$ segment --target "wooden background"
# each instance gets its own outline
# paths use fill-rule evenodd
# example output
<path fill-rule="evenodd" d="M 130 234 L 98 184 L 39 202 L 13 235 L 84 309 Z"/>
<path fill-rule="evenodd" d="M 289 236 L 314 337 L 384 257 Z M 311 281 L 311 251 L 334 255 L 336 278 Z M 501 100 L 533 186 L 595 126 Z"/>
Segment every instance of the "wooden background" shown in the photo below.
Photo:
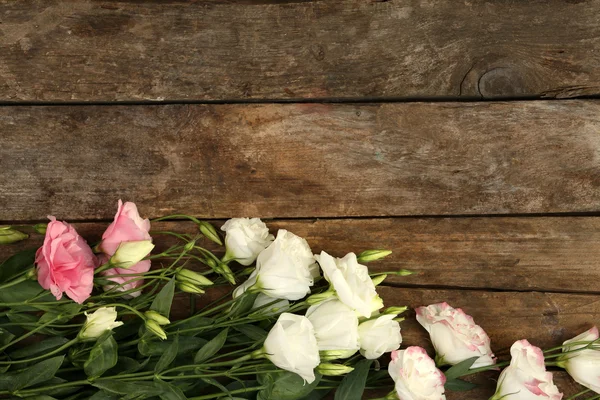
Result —
<path fill-rule="evenodd" d="M 0 223 L 43 221 L 48 213 L 74 223 L 83 234 L 96 239 L 114 214 L 117 198 L 136 202 L 145 216 L 155 217 L 179 211 L 217 222 L 233 216 L 260 216 L 307 238 L 315 251 L 326 249 L 337 256 L 370 248 L 389 248 L 395 252 L 385 261 L 372 266 L 379 270 L 406 268 L 419 272 L 411 277 L 390 279 L 380 292 L 388 304 L 417 306 L 445 300 L 469 313 L 490 334 L 494 351 L 503 356 L 514 341 L 525 337 L 538 346 L 553 346 L 600 322 L 600 228 L 600 0 L 464 0 L 320 0 L 100 1 L 0 0 Z M 480 400 L 492 395 L 497 373 L 480 377 L 481 389 L 465 394 L 448 393 L 448 399 Z M 429 345 L 424 332 L 411 320 L 402 325 L 405 344 Z M 560 371 L 554 377 L 567 396 L 581 389 Z M 17 249 L 0 248 L 2 258 Z"/>

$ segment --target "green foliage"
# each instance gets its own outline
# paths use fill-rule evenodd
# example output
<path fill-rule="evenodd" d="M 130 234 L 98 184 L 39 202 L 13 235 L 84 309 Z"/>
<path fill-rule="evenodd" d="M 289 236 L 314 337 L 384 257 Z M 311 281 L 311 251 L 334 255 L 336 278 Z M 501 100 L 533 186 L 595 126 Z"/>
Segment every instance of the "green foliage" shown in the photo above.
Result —
<path fill-rule="evenodd" d="M 178 353 L 179 343 L 179 336 L 176 334 L 173 340 L 161 356 L 158 362 L 155 366 L 154 371 L 157 374 L 161 372 L 169 366 L 175 359 Z"/>
<path fill-rule="evenodd" d="M 157 312 L 162 315 L 168 318 L 169 317 L 175 288 L 175 280 L 173 277 L 161 290 L 156 296 L 151 304 L 150 309 Z"/>
<path fill-rule="evenodd" d="M 93 379 L 101 376 L 102 374 L 116 365 L 118 360 L 118 346 L 110 330 L 101 335 L 97 340 L 90 352 L 90 354 L 87 360 L 84 364 L 84 371 L 87 376 Z"/>
<path fill-rule="evenodd" d="M 345 376 L 335 394 L 334 400 L 361 400 L 363 395 L 372 360 L 361 360 L 354 366 L 354 370 Z"/>
<path fill-rule="evenodd" d="M 0 378 L 0 390 L 7 390 L 12 392 L 42 383 L 52 379 L 62 364 L 65 356 L 58 356 L 37 363 L 27 368 L 16 371 L 3 374 Z"/>
<path fill-rule="evenodd" d="M 225 329 L 217 335 L 203 346 L 196 354 L 194 358 L 194 363 L 198 364 L 208 359 L 217 353 L 222 348 L 226 341 L 228 333 L 228 329 Z"/>
<path fill-rule="evenodd" d="M 5 283 L 24 273 L 33 266 L 37 249 L 28 249 L 18 253 L 9 258 L 0 265 L 0 283 Z"/>
<path fill-rule="evenodd" d="M 285 400 L 298 400 L 302 399 L 311 393 L 318 385 L 322 377 L 319 373 L 315 373 L 315 380 L 311 383 L 306 383 L 302 377 L 292 372 L 282 371 L 282 372 L 262 374 L 258 376 L 260 384 L 268 387 L 258 392 L 257 400 L 268 400 L 272 399 Z"/>

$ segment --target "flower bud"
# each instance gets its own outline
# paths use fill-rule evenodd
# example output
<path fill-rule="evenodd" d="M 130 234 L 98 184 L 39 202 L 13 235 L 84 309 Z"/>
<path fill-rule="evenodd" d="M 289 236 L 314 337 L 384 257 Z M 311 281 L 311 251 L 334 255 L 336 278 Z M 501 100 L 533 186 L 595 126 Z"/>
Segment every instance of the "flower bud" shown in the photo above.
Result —
<path fill-rule="evenodd" d="M 193 240 L 185 244 L 184 249 L 185 252 L 189 252 L 192 251 L 195 245 L 195 240 Z"/>
<path fill-rule="evenodd" d="M 387 274 L 382 274 L 378 275 L 375 275 L 372 279 L 374 285 L 377 286 L 382 283 L 387 278 Z"/>
<path fill-rule="evenodd" d="M 354 355 L 357 351 L 358 350 L 325 350 L 319 352 L 321 361 L 329 361 L 341 359 L 345 359 L 349 358 Z"/>
<path fill-rule="evenodd" d="M 202 220 L 198 226 L 198 227 L 200 231 L 205 237 L 214 242 L 220 245 L 224 245 L 223 244 L 215 228 L 210 223 L 203 221 Z"/>
<path fill-rule="evenodd" d="M 213 285 L 213 282 L 200 273 L 184 268 L 179 271 L 176 275 L 176 279 L 181 282 L 189 283 L 194 285 L 203 286 L 208 286 Z"/>
<path fill-rule="evenodd" d="M 405 311 L 409 308 L 405 306 L 401 307 L 397 306 L 393 306 L 385 309 L 382 314 L 392 315 L 396 316 L 405 312 Z"/>
<path fill-rule="evenodd" d="M 101 336 L 106 330 L 111 330 L 124 324 L 120 321 L 116 321 L 117 316 L 116 307 L 102 307 L 90 314 L 85 311 L 86 321 L 78 336 L 81 339 L 95 339 Z"/>
<path fill-rule="evenodd" d="M 38 234 L 45 235 L 47 228 L 47 224 L 43 223 L 39 223 L 39 224 L 34 225 L 34 229 Z"/>
<path fill-rule="evenodd" d="M 19 231 L 13 229 L 9 226 L 0 228 L 0 245 L 5 244 L 10 244 L 18 242 L 28 238 L 28 235 Z"/>
<path fill-rule="evenodd" d="M 416 272 L 409 270 L 403 269 L 399 269 L 395 274 L 398 276 L 407 276 L 412 275 Z"/>
<path fill-rule="evenodd" d="M 26 274 L 26 278 L 30 280 L 37 280 L 37 269 L 35 268 L 31 268 Z"/>
<path fill-rule="evenodd" d="M 309 305 L 315 305 L 320 303 L 334 296 L 335 295 L 335 291 L 330 287 L 327 291 L 320 293 L 314 294 L 308 297 L 305 302 Z"/>
<path fill-rule="evenodd" d="M 145 316 L 149 319 L 155 321 L 160 325 L 166 325 L 170 324 L 170 320 L 159 313 L 155 311 L 150 310 L 145 312 Z"/>
<path fill-rule="evenodd" d="M 229 283 L 236 285 L 235 276 L 228 265 L 224 263 L 220 263 L 215 269 L 216 272 L 220 274 L 226 278 Z"/>
<path fill-rule="evenodd" d="M 322 363 L 318 365 L 317 370 L 319 373 L 325 376 L 338 376 L 347 374 L 353 371 L 354 368 L 340 364 L 326 363 Z"/>
<path fill-rule="evenodd" d="M 148 255 L 154 247 L 151 240 L 143 240 L 139 241 L 122 242 L 118 247 L 115 253 L 110 259 L 110 263 L 116 267 L 126 269 L 138 263 Z"/>
<path fill-rule="evenodd" d="M 215 270 L 218 268 L 218 263 L 211 257 L 206 257 L 205 261 L 208 266 Z"/>
<path fill-rule="evenodd" d="M 201 294 L 205 293 L 205 291 L 198 287 L 192 284 L 185 282 L 178 282 L 177 287 L 182 291 L 188 293 L 197 294 Z"/>
<path fill-rule="evenodd" d="M 164 341 L 167 337 L 166 332 L 161 328 L 158 322 L 152 319 L 148 319 L 147 321 L 146 319 L 145 325 L 146 329 Z"/>
<path fill-rule="evenodd" d="M 366 263 L 378 260 L 383 258 L 391 254 L 393 252 L 390 250 L 367 250 L 365 251 L 364 251 L 358 255 L 358 262 L 361 263 Z"/>

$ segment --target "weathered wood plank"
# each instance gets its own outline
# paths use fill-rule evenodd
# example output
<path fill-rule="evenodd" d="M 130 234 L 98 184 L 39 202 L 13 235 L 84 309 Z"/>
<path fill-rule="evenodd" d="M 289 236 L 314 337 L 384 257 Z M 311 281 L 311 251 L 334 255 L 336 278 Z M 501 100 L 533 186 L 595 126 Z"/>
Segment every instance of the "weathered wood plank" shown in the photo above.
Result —
<path fill-rule="evenodd" d="M 599 19 L 600 1 L 562 1 L 442 2 L 426 0 L 396 1 L 266 1 L 262 0 L 189 2 L 185 1 L 156 1 L 148 2 L 75 0 L 63 1 L 0 1 L 0 101 L 217 100 L 238 99 L 361 98 L 444 96 L 475 96 L 487 98 L 525 96 L 570 97 L 600 93 L 600 28 Z"/>
<path fill-rule="evenodd" d="M 600 218 L 580 217 L 564 218 L 509 218 L 395 219 L 327 220 L 288 220 L 266 221 L 273 232 L 282 227 L 306 238 L 315 253 L 325 250 L 339 257 L 350 251 L 359 252 L 366 249 L 381 248 L 391 249 L 394 253 L 385 260 L 368 264 L 373 272 L 403 269 L 415 270 L 415 275 L 408 277 L 388 277 L 387 282 L 406 286 L 447 287 L 530 291 L 534 290 L 568 292 L 598 292 L 600 253 Z M 108 223 L 75 223 L 76 228 L 91 243 L 98 242 Z M 0 261 L 22 248 L 37 247 L 43 239 L 35 234 L 31 239 L 16 246 L 0 246 Z M 196 229 L 192 223 L 154 223 L 154 229 L 193 233 Z M 220 227 L 223 221 L 216 221 L 215 226 Z M 156 243 L 165 243 L 162 236 Z M 207 242 L 205 246 L 218 250 Z"/>
<path fill-rule="evenodd" d="M 259 215 L 263 217 L 313 217 L 566 212 L 600 211 L 600 101 L 563 102 L 350 104 L 346 105 L 318 104 L 10 107 L 0 108 L 0 131 L 2 135 L 0 163 L 0 220 L 38 220 L 48 213 L 68 216 L 72 219 L 106 219 L 113 216 L 113 200 L 121 197 L 140 202 L 148 216 L 156 216 L 178 211 L 216 219 L 239 215 Z"/>

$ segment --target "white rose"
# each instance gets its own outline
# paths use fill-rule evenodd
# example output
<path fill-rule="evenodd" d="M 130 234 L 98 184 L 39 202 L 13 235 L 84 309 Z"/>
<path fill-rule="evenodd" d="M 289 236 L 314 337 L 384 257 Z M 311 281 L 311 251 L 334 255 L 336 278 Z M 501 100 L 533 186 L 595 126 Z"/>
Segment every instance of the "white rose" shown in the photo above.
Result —
<path fill-rule="evenodd" d="M 85 312 L 86 320 L 82 329 L 79 334 L 79 337 L 83 339 L 94 339 L 100 337 L 106 330 L 111 330 L 124 324 L 120 321 L 116 321 L 117 316 L 116 307 L 101 307 L 91 314 Z"/>
<path fill-rule="evenodd" d="M 266 315 L 277 315 L 282 313 L 288 310 L 290 304 L 288 300 L 284 299 L 275 299 L 266 295 L 262 293 L 259 293 L 254 302 L 252 309 L 260 309 L 256 312 Z"/>
<path fill-rule="evenodd" d="M 226 232 L 225 242 L 226 248 L 225 260 L 229 260 L 234 259 L 241 264 L 247 266 L 253 263 L 261 252 L 273 242 L 274 236 L 270 234 L 266 225 L 258 218 L 234 218 L 225 222 L 221 229 Z"/>
<path fill-rule="evenodd" d="M 259 291 L 273 298 L 293 300 L 298 300 L 310 293 L 310 286 L 314 285 L 310 269 L 314 261 L 311 250 L 306 240 L 285 230 L 279 230 L 275 241 L 258 255 L 255 269 L 246 281 L 235 290 L 233 296 L 237 297 L 252 287 L 254 291 Z"/>
<path fill-rule="evenodd" d="M 494 355 L 491 350 L 489 337 L 480 326 L 475 324 L 472 317 L 466 314 L 460 309 L 454 309 L 445 302 L 416 309 L 416 319 L 428 332 L 437 354 L 436 359 L 438 365 L 448 364 L 453 365 L 473 357 L 479 356 L 471 368 L 477 368 L 491 365 L 495 363 Z"/>
<path fill-rule="evenodd" d="M 357 312 L 359 316 L 370 317 L 374 308 L 380 306 L 381 302 L 376 292 L 375 287 L 369 275 L 367 267 L 358 263 L 356 255 L 352 252 L 341 258 L 335 258 L 323 251 L 320 254 L 315 256 L 323 271 L 324 276 L 333 286 L 339 299 L 345 304 Z"/>
<path fill-rule="evenodd" d="M 306 317 L 288 313 L 283 313 L 270 331 L 264 343 L 264 349 L 269 360 L 278 367 L 297 374 L 301 376 L 306 382 L 311 383 L 315 380 L 314 369 L 319 365 L 320 361 L 318 348 L 313 327 L 311 323 Z"/>
<path fill-rule="evenodd" d="M 553 383 L 552 373 L 546 371 L 543 353 L 541 349 L 532 345 L 526 340 L 521 340 L 516 342 L 512 345 L 510 350 L 511 356 L 511 361 L 509 366 L 503 370 L 498 380 L 497 389 L 495 395 L 489 400 L 497 400 L 501 399 L 508 400 L 538 400 L 542 398 L 549 400 L 561 400 L 563 395 Z"/>
<path fill-rule="evenodd" d="M 368 359 L 377 359 L 386 352 L 390 352 L 399 348 L 402 342 L 401 330 L 399 322 L 394 320 L 396 314 L 386 314 L 362 323 L 358 326 L 358 331 L 360 339 L 360 350 L 364 357 Z"/>
<path fill-rule="evenodd" d="M 600 392 L 600 351 L 589 348 L 587 349 L 565 354 L 559 358 L 559 366 L 566 369 L 567 371 L 575 381 L 599 394 Z M 598 327 L 594 327 L 570 340 L 565 341 L 563 344 L 568 345 L 572 343 L 583 342 L 593 342 L 599 339 Z M 583 343 L 562 348 L 564 353 L 580 349 L 587 345 Z"/>
<path fill-rule="evenodd" d="M 400 400 L 445 400 L 444 387 L 446 379 L 443 373 L 435 367 L 435 362 L 431 359 L 423 348 L 413 346 L 403 350 L 391 352 L 392 360 L 389 365 L 388 371 L 395 383 L 395 390 L 397 395 Z"/>
<path fill-rule="evenodd" d="M 306 311 L 306 316 L 312 324 L 314 328 L 319 350 L 349 350 L 356 352 L 359 348 L 358 319 L 354 311 L 335 298 L 332 298 L 311 307 Z"/>

